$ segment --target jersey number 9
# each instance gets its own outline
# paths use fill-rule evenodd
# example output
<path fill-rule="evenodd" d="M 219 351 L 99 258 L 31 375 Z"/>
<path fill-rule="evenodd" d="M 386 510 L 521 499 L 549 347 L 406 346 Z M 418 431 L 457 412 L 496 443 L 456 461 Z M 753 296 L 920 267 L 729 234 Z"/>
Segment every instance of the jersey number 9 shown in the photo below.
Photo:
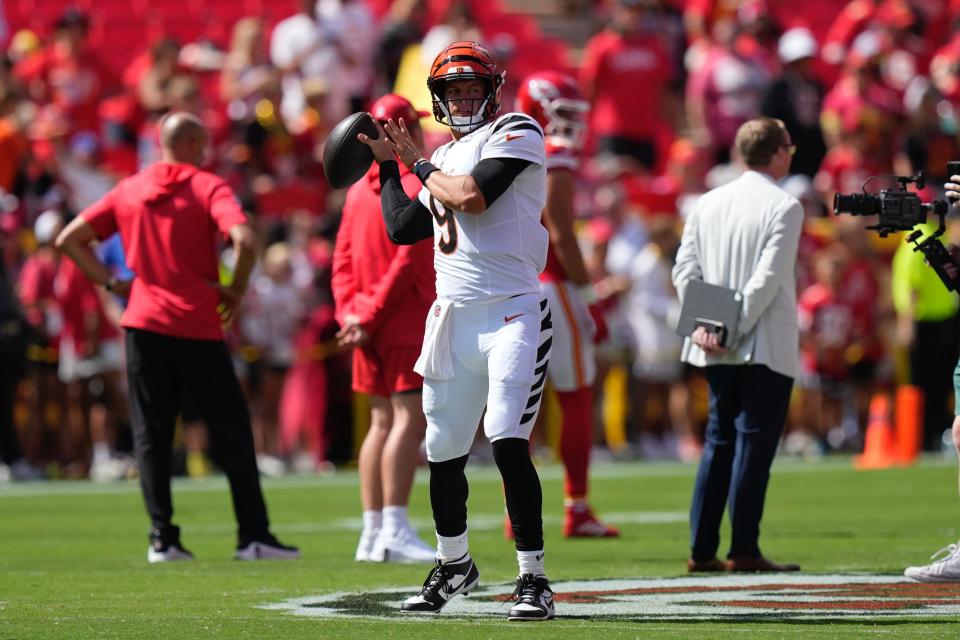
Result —
<path fill-rule="evenodd" d="M 458 243 L 457 229 L 453 210 L 439 203 L 432 195 L 430 198 L 430 209 L 436 223 L 440 228 L 441 232 L 441 236 L 438 245 L 439 250 L 444 254 L 449 255 L 456 251 Z M 442 207 L 443 213 L 438 213 L 438 206 Z"/>

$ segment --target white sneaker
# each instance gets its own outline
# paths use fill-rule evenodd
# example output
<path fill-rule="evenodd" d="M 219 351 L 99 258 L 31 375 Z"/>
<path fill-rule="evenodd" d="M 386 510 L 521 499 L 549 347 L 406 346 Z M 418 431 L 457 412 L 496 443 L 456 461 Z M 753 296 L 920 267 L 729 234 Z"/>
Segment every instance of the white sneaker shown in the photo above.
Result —
<path fill-rule="evenodd" d="M 274 456 L 267 454 L 257 454 L 256 459 L 258 470 L 263 476 L 274 478 L 286 475 L 287 470 L 286 465 L 283 460 Z"/>
<path fill-rule="evenodd" d="M 953 582 L 960 582 L 960 544 L 952 543 L 931 556 L 932 563 L 924 566 L 911 566 L 904 571 L 904 575 L 917 581 L 930 583 Z"/>
<path fill-rule="evenodd" d="M 167 545 L 166 547 L 156 548 L 153 546 L 148 547 L 147 559 L 150 564 L 189 560 L 193 560 L 194 556 L 188 551 L 178 545 Z"/>
<path fill-rule="evenodd" d="M 30 481 L 45 480 L 46 476 L 44 472 L 23 458 L 19 458 L 9 466 L 9 470 L 11 478 L 16 481 Z"/>
<path fill-rule="evenodd" d="M 90 479 L 95 482 L 109 482 L 122 480 L 127 478 L 132 466 L 132 462 L 128 459 L 114 457 L 102 458 L 104 459 L 95 460 L 91 466 L 89 474 Z"/>
<path fill-rule="evenodd" d="M 361 532 L 361 536 L 355 554 L 355 561 L 360 562 L 369 562 L 373 561 L 372 553 L 378 536 L 381 530 L 379 527 L 378 529 L 369 530 L 365 529 Z"/>
<path fill-rule="evenodd" d="M 412 528 L 405 527 L 391 531 L 386 528 L 382 528 L 374 544 L 370 554 L 371 561 L 378 562 L 417 563 L 436 563 L 436 552 L 434 548 L 423 542 Z"/>

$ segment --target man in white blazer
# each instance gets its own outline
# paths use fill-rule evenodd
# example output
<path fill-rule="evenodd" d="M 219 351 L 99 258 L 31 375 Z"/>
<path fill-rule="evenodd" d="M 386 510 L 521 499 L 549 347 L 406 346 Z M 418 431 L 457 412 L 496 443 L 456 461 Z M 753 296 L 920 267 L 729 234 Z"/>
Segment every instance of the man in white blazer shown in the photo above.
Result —
<path fill-rule="evenodd" d="M 771 465 L 785 422 L 792 385 L 798 369 L 798 337 L 795 270 L 803 216 L 801 204 L 776 184 L 788 174 L 795 147 L 782 121 L 760 117 L 741 125 L 734 144 L 747 171 L 738 179 L 702 195 L 687 220 L 672 277 L 682 302 L 688 282 L 694 279 L 738 290 L 743 298 L 737 333 L 722 347 L 717 336 L 699 327 L 685 342 L 681 359 L 704 369 L 710 389 L 709 420 L 691 507 L 691 554 L 688 571 L 796 571 L 799 565 L 772 563 L 761 554 L 757 541 Z M 733 532 L 726 563 L 717 558 L 720 523 L 727 503 Z"/>

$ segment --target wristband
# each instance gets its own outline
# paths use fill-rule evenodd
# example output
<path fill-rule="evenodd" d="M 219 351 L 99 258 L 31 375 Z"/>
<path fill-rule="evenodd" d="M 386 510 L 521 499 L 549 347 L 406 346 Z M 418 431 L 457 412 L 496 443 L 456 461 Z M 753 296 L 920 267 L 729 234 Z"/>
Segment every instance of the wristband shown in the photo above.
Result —
<path fill-rule="evenodd" d="M 421 158 L 415 162 L 412 168 L 412 172 L 420 179 L 421 183 L 425 185 L 430 174 L 440 169 L 424 158 Z"/>
<path fill-rule="evenodd" d="M 598 300 L 593 285 L 589 283 L 578 287 L 578 291 L 584 303 L 588 306 L 595 304 Z"/>

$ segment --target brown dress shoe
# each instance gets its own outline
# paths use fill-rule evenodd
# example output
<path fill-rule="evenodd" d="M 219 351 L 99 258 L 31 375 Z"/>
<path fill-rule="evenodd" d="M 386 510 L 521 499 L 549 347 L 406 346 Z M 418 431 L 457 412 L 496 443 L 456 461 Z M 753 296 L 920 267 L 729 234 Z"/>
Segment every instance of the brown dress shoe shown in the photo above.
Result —
<path fill-rule="evenodd" d="M 739 556 L 732 556 L 726 563 L 727 569 L 732 572 L 783 572 L 800 571 L 800 565 L 793 563 L 787 563 L 781 564 L 773 562 L 763 557 Z"/>
<path fill-rule="evenodd" d="M 724 572 L 728 569 L 725 563 L 716 557 L 714 557 L 708 560 L 698 561 L 692 558 L 688 559 L 687 564 L 688 572 L 694 573 L 701 572 Z"/>

